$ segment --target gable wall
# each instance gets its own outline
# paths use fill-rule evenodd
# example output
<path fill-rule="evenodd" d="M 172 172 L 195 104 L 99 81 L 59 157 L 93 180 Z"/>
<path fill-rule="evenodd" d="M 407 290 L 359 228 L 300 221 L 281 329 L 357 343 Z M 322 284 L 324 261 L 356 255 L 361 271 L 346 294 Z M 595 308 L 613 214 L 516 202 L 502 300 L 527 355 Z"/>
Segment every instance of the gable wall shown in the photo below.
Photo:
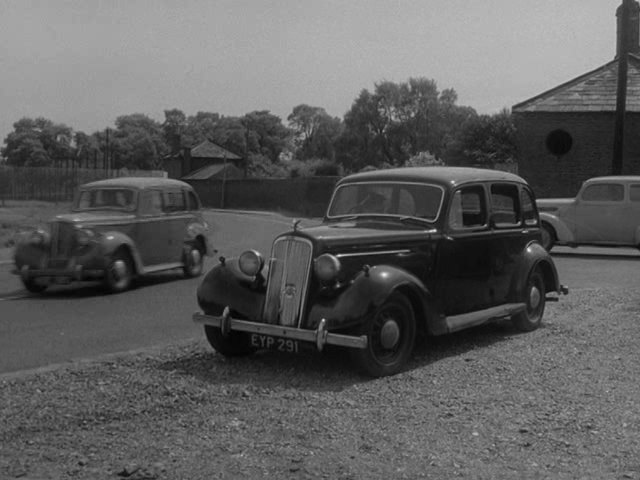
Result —
<path fill-rule="evenodd" d="M 576 194 L 582 182 L 591 177 L 610 174 L 611 170 L 615 116 L 614 112 L 580 113 L 520 113 L 514 112 L 513 116 L 517 131 L 517 141 L 519 152 L 518 173 L 530 183 L 538 198 L 559 197 L 570 197 Z M 625 151 L 622 174 L 640 174 L 640 113 L 627 114 L 627 122 L 625 134 Z M 546 140 L 549 133 L 557 129 L 562 129 L 569 133 L 573 140 L 572 149 L 566 154 L 558 158 L 550 153 L 546 146 Z"/>

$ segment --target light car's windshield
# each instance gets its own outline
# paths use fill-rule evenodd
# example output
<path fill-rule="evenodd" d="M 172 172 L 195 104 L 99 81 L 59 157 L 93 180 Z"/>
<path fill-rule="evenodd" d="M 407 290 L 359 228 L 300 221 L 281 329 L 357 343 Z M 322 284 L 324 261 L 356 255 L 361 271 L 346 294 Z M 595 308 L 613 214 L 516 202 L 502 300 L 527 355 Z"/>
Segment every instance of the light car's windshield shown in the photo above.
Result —
<path fill-rule="evenodd" d="M 106 188 L 102 189 L 81 190 L 74 205 L 74 211 L 103 210 L 116 210 L 129 212 L 136 210 L 136 196 L 134 190 L 122 188 Z"/>
<path fill-rule="evenodd" d="M 327 217 L 331 218 L 347 216 L 372 215 L 406 216 L 421 218 L 433 222 L 438 216 L 441 208 L 443 196 L 443 188 L 434 185 L 415 183 L 368 182 L 341 185 L 335 192 L 328 210 Z"/>

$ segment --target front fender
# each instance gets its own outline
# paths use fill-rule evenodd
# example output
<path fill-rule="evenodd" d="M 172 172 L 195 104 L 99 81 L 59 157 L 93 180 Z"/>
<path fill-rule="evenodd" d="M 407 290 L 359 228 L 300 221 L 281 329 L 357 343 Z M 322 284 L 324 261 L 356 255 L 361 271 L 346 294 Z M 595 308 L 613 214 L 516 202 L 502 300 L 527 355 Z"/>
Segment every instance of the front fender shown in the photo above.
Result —
<path fill-rule="evenodd" d="M 431 293 L 417 277 L 404 270 L 393 266 L 379 265 L 357 274 L 349 285 L 336 297 L 324 299 L 316 298 L 309 312 L 306 327 L 313 329 L 317 327 L 321 319 L 325 319 L 329 330 L 342 329 L 360 324 L 381 305 L 395 291 L 400 290 L 408 296 L 414 306 L 417 320 L 433 318 L 432 313 L 434 304 Z"/>
<path fill-rule="evenodd" d="M 238 259 L 229 259 L 213 267 L 204 277 L 197 290 L 197 300 L 199 305 L 206 314 L 213 315 L 221 315 L 226 306 L 250 320 L 259 322 L 262 311 L 265 297 L 265 289 L 259 286 L 262 282 L 260 277 L 257 281 L 241 272 L 238 265 Z"/>
<path fill-rule="evenodd" d="M 134 241 L 129 236 L 118 231 L 110 231 L 102 234 L 99 240 L 105 262 L 115 251 L 124 246 L 130 253 L 135 265 L 137 272 L 142 272 L 144 268 L 139 252 Z"/>
<path fill-rule="evenodd" d="M 560 283 L 558 273 L 554 263 L 548 251 L 544 249 L 540 243 L 534 241 L 529 244 L 525 250 L 522 261 L 514 276 L 511 286 L 510 297 L 512 302 L 520 302 L 524 298 L 527 281 L 530 273 L 536 268 L 540 268 L 543 273 L 546 291 L 551 292 L 562 293 L 562 287 Z"/>
<path fill-rule="evenodd" d="M 540 212 L 539 216 L 541 221 L 542 222 L 547 223 L 553 227 L 556 233 L 557 240 L 562 243 L 574 243 L 575 239 L 574 234 L 566 223 L 559 217 L 555 215 L 551 214 L 547 212 Z"/>

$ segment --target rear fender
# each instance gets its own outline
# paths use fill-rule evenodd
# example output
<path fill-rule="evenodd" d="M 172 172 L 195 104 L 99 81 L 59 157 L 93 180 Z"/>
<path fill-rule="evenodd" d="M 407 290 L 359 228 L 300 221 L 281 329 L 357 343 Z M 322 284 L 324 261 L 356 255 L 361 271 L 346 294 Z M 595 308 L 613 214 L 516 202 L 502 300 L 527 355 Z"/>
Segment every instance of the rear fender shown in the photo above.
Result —
<path fill-rule="evenodd" d="M 199 243 L 204 249 L 203 255 L 213 255 L 214 251 L 210 243 L 207 235 L 208 229 L 203 223 L 197 222 L 192 222 L 187 227 L 184 242 L 186 246 L 192 246 Z"/>
<path fill-rule="evenodd" d="M 561 219 L 555 215 L 545 212 L 541 212 L 539 214 L 541 222 L 546 223 L 552 226 L 556 234 L 557 240 L 562 243 L 574 243 L 575 239 L 574 234 L 566 223 Z"/>
<path fill-rule="evenodd" d="M 309 312 L 306 328 L 316 329 L 321 319 L 326 319 L 328 330 L 333 330 L 346 328 L 361 324 L 371 314 L 386 301 L 393 292 L 399 291 L 408 297 L 413 306 L 418 322 L 425 322 L 424 326 L 429 331 L 433 330 L 433 323 L 439 318 L 436 312 L 432 295 L 422 282 L 415 276 L 404 270 L 393 266 L 379 265 L 358 273 L 346 289 L 337 296 L 325 300 L 317 298 Z"/>
<path fill-rule="evenodd" d="M 562 293 L 562 287 L 560 283 L 558 273 L 554 263 L 549 253 L 537 242 L 531 242 L 527 247 L 521 263 L 514 276 L 510 293 L 511 302 L 520 302 L 524 296 L 527 282 L 530 274 L 535 268 L 540 268 L 544 277 L 546 292 L 551 292 Z"/>

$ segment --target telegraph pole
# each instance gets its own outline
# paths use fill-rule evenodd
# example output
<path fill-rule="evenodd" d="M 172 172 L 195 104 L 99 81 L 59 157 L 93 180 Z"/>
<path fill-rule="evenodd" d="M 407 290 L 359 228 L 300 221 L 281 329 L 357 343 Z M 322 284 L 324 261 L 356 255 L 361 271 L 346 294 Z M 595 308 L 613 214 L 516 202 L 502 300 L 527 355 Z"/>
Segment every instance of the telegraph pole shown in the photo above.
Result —
<path fill-rule="evenodd" d="M 616 105 L 613 154 L 611 170 L 611 175 L 618 175 L 622 173 L 624 154 L 624 136 L 626 107 L 628 72 L 629 29 L 630 13 L 632 0 L 623 0 L 620 9 L 618 65 Z"/>

